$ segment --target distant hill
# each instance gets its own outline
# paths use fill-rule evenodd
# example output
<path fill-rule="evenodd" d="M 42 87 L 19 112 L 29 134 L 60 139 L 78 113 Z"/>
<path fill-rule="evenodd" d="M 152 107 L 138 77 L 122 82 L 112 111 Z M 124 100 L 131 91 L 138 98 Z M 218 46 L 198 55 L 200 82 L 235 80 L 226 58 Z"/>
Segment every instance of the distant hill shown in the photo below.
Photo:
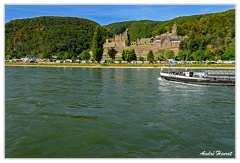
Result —
<path fill-rule="evenodd" d="M 152 37 L 152 33 L 153 31 L 158 29 L 161 22 L 159 21 L 142 20 L 138 21 L 130 21 L 114 23 L 104 26 L 102 27 L 106 29 L 111 33 L 116 34 L 118 34 L 123 33 L 128 27 L 128 32 L 130 36 L 130 40 L 133 41 L 134 41 L 139 38 L 147 38 Z"/>
<path fill-rule="evenodd" d="M 168 29 L 170 33 L 172 25 L 176 22 L 178 26 L 177 33 L 179 36 L 190 35 L 192 34 L 192 32 L 196 35 L 205 35 L 210 33 L 214 34 L 221 31 L 230 29 L 235 35 L 235 10 L 229 10 L 229 11 L 217 13 L 198 15 L 178 17 L 171 20 L 165 21 L 153 21 L 147 20 L 133 21 L 129 21 L 114 23 L 104 26 L 102 26 L 110 32 L 115 34 L 119 34 L 123 32 L 128 28 L 128 32 L 131 38 L 131 41 L 134 41 L 139 38 L 153 37 L 167 32 Z"/>
<path fill-rule="evenodd" d="M 12 56 L 19 57 L 27 55 L 31 55 L 35 56 L 42 53 L 56 54 L 62 52 L 67 52 L 71 56 L 75 56 L 79 54 L 84 50 L 90 49 L 94 31 L 98 23 L 90 20 L 80 18 L 64 17 L 36 17 L 38 18 L 24 19 L 14 20 L 9 22 L 5 24 L 5 47 L 6 55 L 10 55 Z"/>
<path fill-rule="evenodd" d="M 190 16 L 179 17 L 168 21 L 154 21 L 148 20 L 134 21 L 130 21 L 115 23 L 104 26 L 102 32 L 104 39 L 111 37 L 124 31 L 128 27 L 128 33 L 131 41 L 135 41 L 139 38 L 148 38 L 168 32 L 171 32 L 172 25 L 176 22 L 177 26 L 177 34 L 180 36 L 188 35 L 188 38 L 181 42 L 179 49 L 177 60 L 188 60 L 223 59 L 227 60 L 231 59 L 235 59 L 235 10 L 230 10 L 225 12 Z M 23 19 L 13 20 L 5 24 L 5 56 L 19 58 L 26 55 L 38 56 L 44 54 L 72 57 L 77 57 L 83 50 L 87 50 L 91 48 L 91 44 L 94 31 L 98 23 L 87 19 L 67 17 L 58 17 L 47 16 L 43 17 L 40 17 L 28 19 Z"/>
<path fill-rule="evenodd" d="M 165 21 L 150 21 L 146 20 L 140 21 L 130 21 L 115 23 L 104 26 L 110 33 L 118 34 L 124 31 L 128 27 L 128 32 L 131 41 L 135 41 L 139 38 L 153 37 L 167 32 L 171 32 L 172 25 L 176 22 L 177 26 L 177 36 L 183 36 L 187 34 L 188 38 L 181 42 L 179 49 L 179 57 L 175 59 L 184 60 L 197 60 L 214 59 L 212 60 L 222 59 L 229 60 L 227 59 L 235 60 L 235 9 L 224 12 L 216 13 L 190 16 L 186 16 L 175 18 L 171 20 Z"/>

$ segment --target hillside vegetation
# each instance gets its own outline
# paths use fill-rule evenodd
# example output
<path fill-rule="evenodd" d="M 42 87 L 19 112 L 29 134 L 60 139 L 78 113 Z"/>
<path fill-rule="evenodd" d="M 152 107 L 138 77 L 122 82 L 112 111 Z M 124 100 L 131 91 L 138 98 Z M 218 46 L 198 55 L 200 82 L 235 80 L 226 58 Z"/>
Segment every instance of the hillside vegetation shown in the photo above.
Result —
<path fill-rule="evenodd" d="M 188 38 L 181 42 L 180 49 L 178 56 L 174 59 L 181 60 L 216 60 L 220 59 L 227 60 L 235 60 L 235 10 L 230 10 L 225 12 L 208 14 L 179 17 L 168 21 L 146 21 L 148 20 L 140 21 L 131 21 L 119 23 L 113 23 L 103 27 L 109 31 L 109 32 L 118 34 L 124 31 L 128 27 L 128 32 L 130 36 L 130 40 L 134 41 L 139 38 L 153 37 L 167 32 L 171 32 L 172 25 L 176 22 L 177 26 L 177 35 L 182 36 L 188 35 Z"/>
<path fill-rule="evenodd" d="M 91 47 L 92 39 L 96 26 L 100 25 L 95 22 L 90 20 L 78 18 L 64 17 L 37 17 L 39 18 L 24 19 L 14 20 L 9 22 L 5 24 L 5 51 L 6 55 L 19 58 L 28 55 L 35 56 L 44 54 L 49 55 L 66 55 L 70 58 L 79 55 L 83 51 L 88 49 Z M 106 34 L 105 38 L 108 37 L 105 32 L 104 35 Z"/>
<path fill-rule="evenodd" d="M 149 38 L 167 32 L 171 32 L 172 25 L 176 22 L 177 26 L 177 33 L 180 37 L 187 35 L 189 37 L 180 43 L 179 52 L 175 59 L 180 60 L 215 60 L 219 59 L 226 60 L 235 60 L 235 10 L 230 10 L 225 12 L 209 14 L 179 17 L 168 21 L 152 21 L 148 20 L 134 21 L 129 21 L 110 24 L 102 27 L 103 42 L 107 38 L 111 37 L 124 31 L 128 28 L 128 33 L 131 41 L 134 41 L 139 38 Z M 37 18 L 13 20 L 5 24 L 5 54 L 6 58 L 19 58 L 27 55 L 34 56 L 51 57 L 52 55 L 56 55 L 60 58 L 75 58 L 85 50 L 91 50 L 93 34 L 95 29 L 99 24 L 93 21 L 81 18 L 63 17 L 37 17 Z"/>
<path fill-rule="evenodd" d="M 123 33 L 128 27 L 128 33 L 130 36 L 130 41 L 134 41 L 138 39 L 139 38 L 148 38 L 152 37 L 152 33 L 153 31 L 158 29 L 161 22 L 159 21 L 142 20 L 140 21 L 132 21 L 120 22 L 107 25 L 102 28 L 108 29 L 107 30 L 111 33 L 118 34 Z"/>

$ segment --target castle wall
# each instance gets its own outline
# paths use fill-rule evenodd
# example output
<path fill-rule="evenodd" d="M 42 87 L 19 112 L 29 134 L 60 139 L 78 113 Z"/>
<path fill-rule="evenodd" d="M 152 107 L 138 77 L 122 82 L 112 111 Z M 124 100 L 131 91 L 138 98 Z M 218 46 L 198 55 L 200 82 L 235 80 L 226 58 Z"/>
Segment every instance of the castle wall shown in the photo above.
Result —
<path fill-rule="evenodd" d="M 117 35 L 114 36 L 114 38 L 106 39 L 106 41 L 104 45 L 104 47 L 112 47 L 121 46 L 125 46 L 125 43 L 127 39 L 128 41 L 128 37 L 127 28 L 126 31 L 124 33 Z"/>
<path fill-rule="evenodd" d="M 175 23 L 172 28 L 172 33 L 167 33 L 169 32 L 153 37 L 155 38 L 143 38 L 136 40 L 138 41 L 131 42 L 131 46 L 129 47 L 125 46 L 125 42 L 128 38 L 127 30 L 123 33 L 119 35 L 115 35 L 114 38 L 107 39 L 105 44 L 104 45 L 104 58 L 108 58 L 107 54 L 108 48 L 113 47 L 118 51 L 116 58 L 121 59 L 123 50 L 128 49 L 134 49 L 137 56 L 137 57 L 142 56 L 146 57 L 149 51 L 151 50 L 155 53 L 156 52 L 160 49 L 164 49 L 173 50 L 176 56 L 178 54 L 180 42 L 184 39 L 188 37 L 186 36 L 182 37 L 177 35 L 177 27 Z"/>
<path fill-rule="evenodd" d="M 103 46 L 106 47 L 112 47 L 121 46 L 125 46 L 125 41 L 123 42 L 109 42 L 104 44 Z"/>
<path fill-rule="evenodd" d="M 179 50 L 178 47 L 174 47 L 166 46 L 162 47 L 151 45 L 132 45 L 128 47 L 126 46 L 117 46 L 113 47 L 119 52 L 116 55 L 116 60 L 118 60 L 122 58 L 123 49 L 124 50 L 129 50 L 134 49 L 137 56 L 137 58 L 141 56 L 145 58 L 146 59 L 148 54 L 150 50 L 152 50 L 154 54 L 155 55 L 158 50 L 161 49 L 170 50 L 174 51 L 175 55 L 177 55 Z M 108 55 L 107 56 L 108 49 L 111 47 L 104 47 L 104 51 L 103 56 L 104 59 L 110 59 Z"/>

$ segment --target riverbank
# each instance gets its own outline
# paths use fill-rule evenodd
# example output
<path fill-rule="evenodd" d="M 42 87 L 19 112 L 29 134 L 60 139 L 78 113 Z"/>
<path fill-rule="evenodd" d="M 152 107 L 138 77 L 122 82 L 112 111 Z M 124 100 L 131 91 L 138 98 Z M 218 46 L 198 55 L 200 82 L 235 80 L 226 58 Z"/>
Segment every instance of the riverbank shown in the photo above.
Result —
<path fill-rule="evenodd" d="M 161 68 L 165 69 L 169 68 L 169 66 L 165 64 L 101 64 L 89 63 L 85 64 L 73 63 L 59 63 L 61 64 L 53 63 L 5 63 L 5 66 L 24 66 L 43 67 L 64 67 L 83 68 Z M 221 64 L 207 65 L 191 64 L 193 65 L 187 64 L 180 64 L 175 66 L 171 66 L 171 68 L 178 69 L 186 69 L 184 68 L 193 69 L 235 69 L 235 65 L 233 64 Z"/>

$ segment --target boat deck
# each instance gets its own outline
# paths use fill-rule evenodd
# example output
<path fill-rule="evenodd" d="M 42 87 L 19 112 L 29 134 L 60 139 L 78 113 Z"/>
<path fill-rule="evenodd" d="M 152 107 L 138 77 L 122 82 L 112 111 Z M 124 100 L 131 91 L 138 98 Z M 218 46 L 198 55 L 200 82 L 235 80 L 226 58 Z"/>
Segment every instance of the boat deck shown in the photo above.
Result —
<path fill-rule="evenodd" d="M 235 71 L 231 70 L 229 71 L 222 70 L 224 71 L 206 70 L 208 71 L 199 72 L 195 72 L 191 71 L 187 72 L 175 72 L 167 73 L 161 72 L 160 74 L 163 79 L 170 81 L 186 83 L 192 84 L 207 85 L 227 86 L 235 86 Z"/>

